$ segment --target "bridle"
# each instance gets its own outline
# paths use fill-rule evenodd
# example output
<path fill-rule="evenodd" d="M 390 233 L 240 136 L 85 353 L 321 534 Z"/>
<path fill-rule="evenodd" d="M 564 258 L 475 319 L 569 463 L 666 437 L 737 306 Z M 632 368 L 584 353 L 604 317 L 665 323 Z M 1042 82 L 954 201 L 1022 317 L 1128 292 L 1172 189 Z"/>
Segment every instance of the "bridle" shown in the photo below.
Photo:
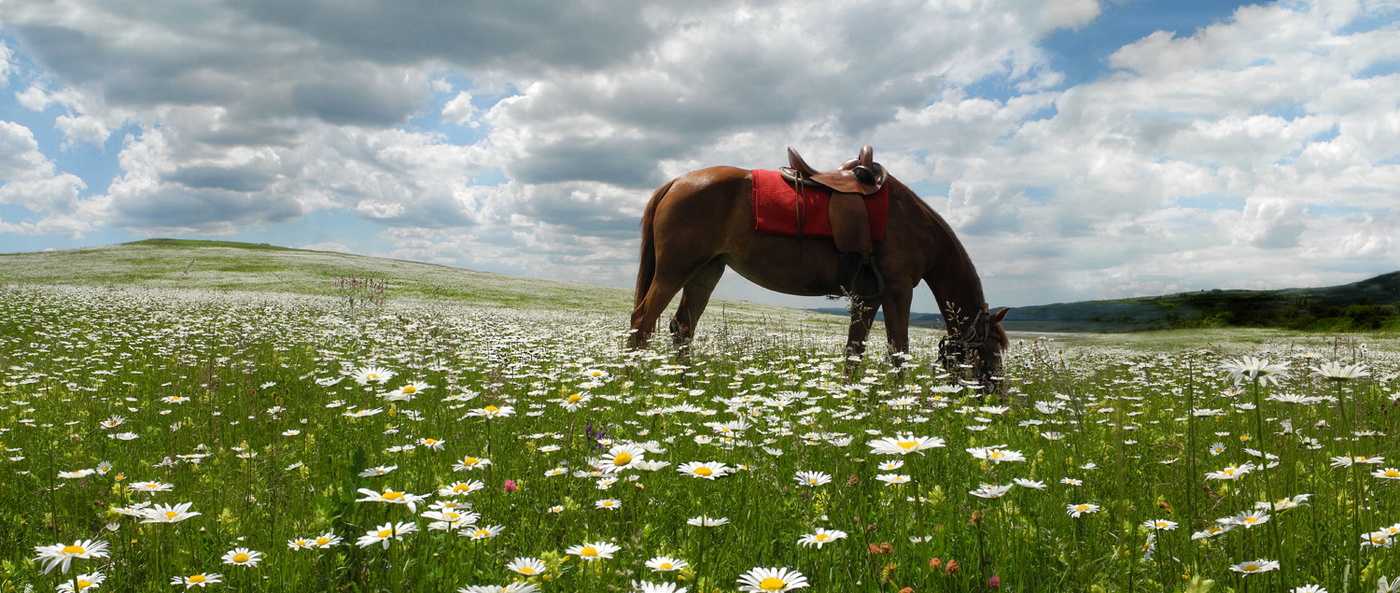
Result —
<path fill-rule="evenodd" d="M 939 341 L 939 350 L 938 359 L 943 368 L 950 369 L 955 362 L 967 360 L 968 353 L 983 351 L 991 337 L 992 321 L 987 311 L 978 311 L 976 315 L 966 329 L 954 334 L 946 336 Z M 983 364 L 981 370 L 982 378 L 990 378 L 992 373 L 988 365 Z"/>

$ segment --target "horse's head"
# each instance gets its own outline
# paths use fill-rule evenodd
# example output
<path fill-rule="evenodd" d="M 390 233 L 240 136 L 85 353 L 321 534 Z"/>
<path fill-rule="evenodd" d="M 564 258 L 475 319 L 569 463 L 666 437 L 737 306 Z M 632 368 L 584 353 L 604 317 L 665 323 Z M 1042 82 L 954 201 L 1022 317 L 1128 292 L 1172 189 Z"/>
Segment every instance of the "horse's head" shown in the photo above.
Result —
<path fill-rule="evenodd" d="M 1004 308 L 992 314 L 984 303 L 982 308 L 964 328 L 956 329 L 950 324 L 949 335 L 941 340 L 939 346 L 939 361 L 950 374 L 976 380 L 980 384 L 995 390 L 999 390 L 1002 373 L 1002 362 L 1001 353 L 1010 343 L 1001 323 L 1010 309 Z"/>

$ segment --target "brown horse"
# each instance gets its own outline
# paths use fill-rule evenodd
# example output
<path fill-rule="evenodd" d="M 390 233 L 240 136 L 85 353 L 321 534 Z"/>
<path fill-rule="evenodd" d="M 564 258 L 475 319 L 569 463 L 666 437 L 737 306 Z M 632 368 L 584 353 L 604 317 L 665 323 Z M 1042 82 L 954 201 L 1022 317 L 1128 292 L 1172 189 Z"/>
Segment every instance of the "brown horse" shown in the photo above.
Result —
<path fill-rule="evenodd" d="M 753 181 L 750 170 L 721 166 L 687 173 L 655 190 L 642 218 L 642 243 L 629 348 L 645 348 L 658 319 L 676 293 L 684 290 L 670 329 L 679 347 L 688 343 L 711 294 L 727 266 L 759 286 L 782 293 L 811 296 L 841 294 L 837 276 L 838 252 L 831 238 L 759 235 L 754 232 Z M 984 301 L 981 283 L 969 257 L 946 222 L 907 187 L 890 176 L 888 220 L 884 240 L 875 244 L 873 255 L 885 285 L 881 300 L 854 307 L 847 345 L 848 354 L 860 357 L 877 309 L 883 307 L 887 337 L 893 352 L 904 353 L 908 350 L 908 326 L 913 290 L 922 279 L 931 289 L 947 323 L 948 336 L 940 345 L 940 360 L 950 372 L 970 368 L 974 377 L 995 381 L 1000 371 L 1000 352 L 1009 343 L 1000 323 L 1009 309 L 991 313 Z"/>

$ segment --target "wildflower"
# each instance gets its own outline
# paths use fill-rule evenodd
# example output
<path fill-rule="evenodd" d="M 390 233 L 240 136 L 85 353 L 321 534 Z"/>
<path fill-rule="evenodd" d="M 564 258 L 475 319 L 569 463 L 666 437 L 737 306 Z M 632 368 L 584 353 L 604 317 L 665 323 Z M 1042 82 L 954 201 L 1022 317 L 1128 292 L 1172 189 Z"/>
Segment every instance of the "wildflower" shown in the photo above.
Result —
<path fill-rule="evenodd" d="M 1371 475 L 1378 478 L 1396 480 L 1400 480 L 1400 470 L 1393 468 L 1387 468 L 1374 471 Z"/>
<path fill-rule="evenodd" d="M 505 530 L 504 526 L 499 525 L 477 526 L 474 525 L 458 531 L 458 536 L 469 537 L 472 541 L 477 541 L 491 538 L 497 536 Z"/>
<path fill-rule="evenodd" d="M 633 444 L 621 444 L 613 446 L 594 466 L 605 472 L 612 473 L 619 472 L 632 467 L 635 463 L 643 461 L 646 451 L 643 447 Z"/>
<path fill-rule="evenodd" d="M 73 559 L 86 559 L 107 557 L 107 542 L 87 540 L 79 540 L 67 545 L 60 543 L 48 546 L 35 546 L 37 555 L 35 560 L 45 562 L 44 570 L 46 574 L 56 567 L 61 566 L 63 574 L 67 572 Z"/>
<path fill-rule="evenodd" d="M 521 582 L 514 582 L 503 587 L 495 585 L 473 585 L 464 587 L 458 589 L 458 593 L 536 593 L 539 589 L 539 585 L 531 583 Z"/>
<path fill-rule="evenodd" d="M 817 487 L 831 482 L 832 477 L 828 474 L 822 472 L 802 471 L 798 471 L 795 478 L 799 485 L 810 487 Z"/>
<path fill-rule="evenodd" d="M 1212 480 L 1235 480 L 1257 468 L 1253 463 L 1246 463 L 1239 466 L 1231 465 L 1217 472 L 1207 472 L 1206 478 Z"/>
<path fill-rule="evenodd" d="M 503 484 L 503 491 L 507 493 L 514 492 L 517 490 L 517 485 L 515 481 L 511 479 L 506 479 Z"/>
<path fill-rule="evenodd" d="M 678 467 L 677 471 L 695 478 L 702 478 L 712 480 L 728 475 L 733 469 L 720 462 L 688 462 Z"/>
<path fill-rule="evenodd" d="M 63 479 L 79 479 L 96 473 L 96 469 L 80 469 L 82 470 L 68 471 L 62 471 L 58 472 L 57 477 Z"/>
<path fill-rule="evenodd" d="M 57 590 L 61 593 L 74 593 L 86 590 L 90 588 L 97 588 L 106 578 L 104 573 L 99 571 L 94 573 L 77 575 L 73 580 L 61 583 L 57 586 Z"/>
<path fill-rule="evenodd" d="M 491 460 L 486 458 L 479 458 L 471 456 L 467 456 L 456 463 L 453 467 L 453 471 L 470 471 L 483 468 L 492 464 Z"/>
<path fill-rule="evenodd" d="M 1290 590 L 1290 593 L 1328 593 L 1326 589 L 1316 584 L 1308 584 L 1306 585 L 1300 586 Z"/>
<path fill-rule="evenodd" d="M 723 517 L 717 518 L 712 518 L 705 515 L 702 515 L 686 520 L 689 525 L 700 527 L 714 527 L 728 524 L 729 520 Z"/>
<path fill-rule="evenodd" d="M 153 508 L 145 509 L 142 515 L 146 518 L 141 523 L 176 523 L 200 515 L 201 513 L 190 511 L 189 510 L 193 503 L 188 502 L 175 505 L 156 504 Z"/>
<path fill-rule="evenodd" d="M 638 593 L 686 593 L 688 587 L 679 587 L 674 583 L 661 583 L 639 582 L 633 581 Z"/>
<path fill-rule="evenodd" d="M 1345 381 L 1369 376 L 1369 372 L 1366 368 L 1364 364 L 1348 365 L 1343 365 L 1336 362 L 1328 362 L 1312 368 L 1313 372 L 1318 376 L 1328 380 L 1339 381 Z"/>
<path fill-rule="evenodd" d="M 187 590 L 195 586 L 204 587 L 209 584 L 220 583 L 223 575 L 218 573 L 200 573 L 185 577 L 177 576 L 172 578 L 171 585 L 184 585 Z"/>
<path fill-rule="evenodd" d="M 847 532 L 836 530 L 828 530 L 821 528 L 817 528 L 815 533 L 803 535 L 797 542 L 801 545 L 807 547 L 815 546 L 819 549 L 826 544 L 847 537 Z"/>
<path fill-rule="evenodd" d="M 738 578 L 739 590 L 748 593 L 769 593 L 787 591 L 808 586 L 806 578 L 802 573 L 786 568 L 767 568 L 757 567 L 750 570 Z"/>
<path fill-rule="evenodd" d="M 173 484 L 147 481 L 132 482 L 129 486 L 133 491 L 148 492 L 168 492 L 173 490 Z"/>
<path fill-rule="evenodd" d="M 304 538 L 295 538 L 297 539 L 288 540 L 287 544 L 289 549 L 296 550 L 308 549 L 315 546 L 314 545 L 311 540 Z"/>
<path fill-rule="evenodd" d="M 876 476 L 876 479 L 883 482 L 888 486 L 892 486 L 899 485 L 911 482 L 912 478 L 908 475 L 894 474 L 881 474 Z"/>
<path fill-rule="evenodd" d="M 366 469 L 359 474 L 360 477 L 376 477 L 385 475 L 397 469 L 396 465 L 392 466 L 379 466 Z"/>
<path fill-rule="evenodd" d="M 616 499 L 600 499 L 595 502 L 595 508 L 600 509 L 616 510 L 621 508 L 622 502 Z"/>
<path fill-rule="evenodd" d="M 365 385 L 369 383 L 383 383 L 394 377 L 394 372 L 377 367 L 372 366 L 359 369 L 352 374 L 352 378 L 361 385 Z"/>
<path fill-rule="evenodd" d="M 1384 576 L 1379 577 L 1377 593 L 1393 593 L 1400 592 L 1400 576 L 1395 577 L 1387 582 L 1387 578 Z"/>
<path fill-rule="evenodd" d="M 1168 531 L 1177 529 L 1178 523 L 1167 520 L 1159 519 L 1145 521 L 1142 525 L 1148 529 L 1157 530 L 1164 530 Z"/>
<path fill-rule="evenodd" d="M 1274 363 L 1267 360 L 1249 356 L 1245 356 L 1238 359 L 1225 361 L 1221 367 L 1238 382 L 1245 380 L 1258 381 L 1265 383 L 1277 383 L 1288 376 L 1288 362 Z"/>
<path fill-rule="evenodd" d="M 262 553 L 245 548 L 238 547 L 223 555 L 221 559 L 224 564 L 228 564 L 251 567 L 255 567 L 262 559 Z"/>
<path fill-rule="evenodd" d="M 1232 524 L 1244 526 L 1248 529 L 1265 523 L 1269 520 L 1270 516 L 1266 513 L 1260 510 L 1254 510 L 1241 513 L 1226 519 Z"/>
<path fill-rule="evenodd" d="M 909 434 L 902 434 L 895 437 L 887 437 L 867 443 L 872 448 L 872 454 L 889 454 L 906 455 L 910 453 L 921 452 L 926 449 L 944 447 L 946 441 L 937 437 L 914 436 Z"/>
<path fill-rule="evenodd" d="M 1393 538 L 1390 532 L 1386 530 L 1381 530 L 1369 533 L 1362 536 L 1361 547 L 1378 547 L 1389 548 L 1393 543 Z"/>
<path fill-rule="evenodd" d="M 405 492 L 395 491 L 390 488 L 385 490 L 381 493 L 371 489 L 365 488 L 361 488 L 356 491 L 361 494 L 365 495 L 365 498 L 357 499 L 356 502 L 382 502 L 396 504 L 406 504 L 411 512 L 416 514 L 416 504 L 427 497 L 423 495 L 417 495 Z"/>
<path fill-rule="evenodd" d="M 546 565 L 540 560 L 536 558 L 522 557 L 518 557 L 507 564 L 507 569 L 522 575 L 531 576 L 542 574 L 547 571 Z"/>
<path fill-rule="evenodd" d="M 1083 484 L 1082 480 L 1075 479 L 1066 477 L 1061 479 L 1060 483 L 1073 486 L 1080 486 Z"/>
<path fill-rule="evenodd" d="M 477 479 L 469 482 L 456 482 L 448 486 L 439 489 L 438 496 L 442 497 L 459 496 L 470 494 L 470 493 L 484 488 L 485 484 Z"/>
<path fill-rule="evenodd" d="M 565 554 L 578 556 L 583 560 L 588 560 L 611 559 L 613 553 L 621 549 L 621 547 L 608 542 L 600 541 L 570 547 L 565 550 Z"/>
<path fill-rule="evenodd" d="M 1044 482 L 1034 480 L 1019 478 L 1017 478 L 1012 481 L 1018 486 L 1039 490 L 1045 490 L 1047 486 Z"/>
<path fill-rule="evenodd" d="M 1229 531 L 1234 528 L 1235 524 L 1219 524 L 1208 527 L 1204 530 L 1193 533 L 1191 537 L 1192 541 L 1202 539 L 1211 538 Z"/>
<path fill-rule="evenodd" d="M 384 549 L 388 549 L 391 540 L 402 540 L 404 535 L 418 531 L 416 524 L 401 522 L 396 525 L 392 522 L 388 522 L 374 529 L 369 530 L 365 535 L 358 538 L 356 545 L 361 548 L 368 547 L 377 543 L 381 543 Z"/>
<path fill-rule="evenodd" d="M 489 405 L 481 408 L 468 411 L 464 417 L 481 417 L 489 419 L 499 417 L 509 417 L 514 415 L 514 407 L 507 405 L 498 407 L 493 405 Z"/>
<path fill-rule="evenodd" d="M 472 525 L 480 518 L 479 514 L 469 512 L 465 514 L 452 510 L 444 510 L 440 511 L 427 511 L 420 516 L 434 520 L 427 526 L 431 530 L 438 530 L 445 531 L 454 530 L 467 525 Z"/>
<path fill-rule="evenodd" d="M 332 530 L 315 538 L 314 543 L 315 546 L 323 549 L 336 545 L 338 545 L 343 542 L 343 538 L 336 536 Z"/>
<path fill-rule="evenodd" d="M 1073 504 L 1067 505 L 1067 512 L 1071 517 L 1078 518 L 1084 514 L 1089 514 L 1098 512 L 1101 508 L 1097 505 L 1088 503 L 1084 503 L 1080 504 Z"/>
<path fill-rule="evenodd" d="M 979 488 L 968 493 L 980 498 L 989 499 L 999 498 L 1007 493 L 1014 486 L 1010 485 L 998 485 L 982 484 Z"/>
<path fill-rule="evenodd" d="M 977 448 L 968 448 L 965 450 L 976 458 L 986 460 L 998 464 L 1002 462 L 1008 462 L 1025 461 L 1024 456 L 1020 452 L 1004 449 L 1005 445 L 998 445 L 993 447 Z"/>
<path fill-rule="evenodd" d="M 689 566 L 687 561 L 672 558 L 667 556 L 658 556 L 647 561 L 645 565 L 654 572 L 669 572 L 682 570 Z"/>
<path fill-rule="evenodd" d="M 1279 563 L 1275 561 L 1260 559 L 1253 561 L 1249 561 L 1229 566 L 1232 571 L 1241 573 L 1246 576 L 1253 574 L 1267 572 L 1279 568 Z"/>

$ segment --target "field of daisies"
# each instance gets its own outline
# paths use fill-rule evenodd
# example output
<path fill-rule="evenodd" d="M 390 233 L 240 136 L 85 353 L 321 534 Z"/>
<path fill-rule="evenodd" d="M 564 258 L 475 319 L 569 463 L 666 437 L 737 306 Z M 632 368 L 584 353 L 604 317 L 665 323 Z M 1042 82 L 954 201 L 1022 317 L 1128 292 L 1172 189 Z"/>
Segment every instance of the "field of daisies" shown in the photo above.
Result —
<path fill-rule="evenodd" d="M 1244 344 L 1191 341 L 1149 348 L 1014 338 L 1005 358 L 1005 392 L 992 395 L 936 366 L 925 338 L 899 371 L 876 349 L 852 377 L 844 374 L 843 335 L 708 320 L 688 356 L 677 358 L 664 338 L 651 351 L 625 351 L 624 317 L 575 311 L 499 310 L 423 300 L 374 302 L 269 293 L 9 285 L 0 290 L 0 591 L 441 591 L 445 592 L 718 591 L 1281 591 L 1384 592 L 1400 590 L 1400 457 L 1395 382 L 1400 366 L 1393 342 L 1301 336 Z"/>

